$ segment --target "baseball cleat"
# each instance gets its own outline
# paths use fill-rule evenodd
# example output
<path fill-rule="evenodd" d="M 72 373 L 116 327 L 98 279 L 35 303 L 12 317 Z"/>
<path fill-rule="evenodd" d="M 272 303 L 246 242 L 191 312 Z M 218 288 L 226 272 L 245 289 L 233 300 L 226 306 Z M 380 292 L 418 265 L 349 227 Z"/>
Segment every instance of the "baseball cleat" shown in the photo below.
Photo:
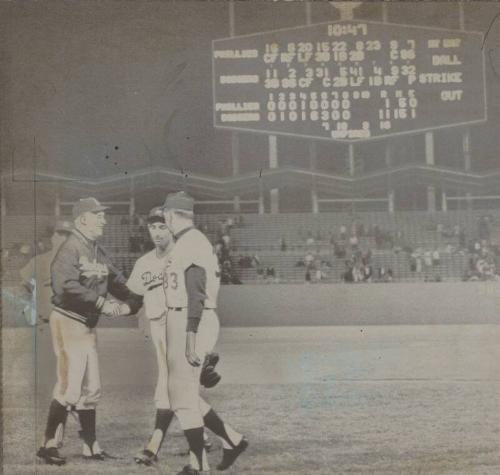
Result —
<path fill-rule="evenodd" d="M 40 458 L 44 460 L 46 464 L 51 465 L 56 465 L 58 466 L 66 464 L 66 459 L 60 455 L 57 448 L 53 447 L 48 448 L 41 446 L 36 455 Z"/>
<path fill-rule="evenodd" d="M 249 444 L 247 439 L 243 437 L 239 444 L 235 448 L 231 449 L 223 449 L 223 458 L 220 464 L 217 465 L 217 470 L 222 471 L 227 470 L 235 462 L 239 455 L 244 452 L 247 448 Z"/>
<path fill-rule="evenodd" d="M 195 469 L 190 465 L 186 465 L 181 471 L 176 474 L 179 475 L 200 475 L 201 473 L 201 472 Z"/>
<path fill-rule="evenodd" d="M 157 462 L 158 461 L 158 457 L 154 453 L 147 449 L 144 449 L 135 456 L 134 455 L 134 460 L 137 464 L 141 465 L 150 466 Z"/>
<path fill-rule="evenodd" d="M 94 441 L 91 449 L 87 443 L 84 443 L 83 448 L 83 455 L 84 459 L 88 460 L 103 461 L 108 458 L 112 459 L 116 458 L 103 451 L 100 447 L 97 441 Z"/>

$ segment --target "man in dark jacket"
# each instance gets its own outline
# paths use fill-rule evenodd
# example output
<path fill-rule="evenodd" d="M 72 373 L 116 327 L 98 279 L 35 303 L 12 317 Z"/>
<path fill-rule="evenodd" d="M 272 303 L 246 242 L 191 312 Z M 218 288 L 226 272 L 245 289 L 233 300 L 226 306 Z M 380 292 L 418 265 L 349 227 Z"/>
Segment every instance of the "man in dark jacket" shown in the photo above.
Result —
<path fill-rule="evenodd" d="M 57 381 L 49 411 L 44 443 L 36 454 L 48 464 L 63 465 L 66 459 L 59 455 L 58 448 L 61 444 L 68 409 L 77 411 L 81 427 L 80 433 L 83 440 L 83 457 L 95 460 L 104 460 L 105 456 L 96 439 L 96 406 L 101 394 L 96 332 L 96 325 L 101 314 L 115 316 L 135 313 L 142 304 L 142 297 L 132 293 L 126 285 L 126 279 L 113 264 L 97 240 L 102 234 L 106 222 L 104 212 L 106 208 L 94 198 L 86 198 L 78 201 L 73 207 L 74 231 L 60 247 L 51 265 L 52 302 L 54 306 L 49 319 L 57 362 Z M 107 298 L 108 292 L 121 301 L 120 303 Z"/>

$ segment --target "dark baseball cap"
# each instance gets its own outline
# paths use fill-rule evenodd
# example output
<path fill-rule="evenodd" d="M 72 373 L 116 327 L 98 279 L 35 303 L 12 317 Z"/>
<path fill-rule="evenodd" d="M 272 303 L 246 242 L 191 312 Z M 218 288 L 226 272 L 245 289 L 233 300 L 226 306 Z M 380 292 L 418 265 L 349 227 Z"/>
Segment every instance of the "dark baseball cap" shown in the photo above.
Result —
<path fill-rule="evenodd" d="M 102 205 L 97 199 L 92 197 L 87 198 L 83 198 L 76 202 L 73 207 L 72 214 L 74 219 L 75 219 L 84 213 L 87 212 L 97 213 L 105 210 L 110 208 Z"/>
<path fill-rule="evenodd" d="M 166 200 L 164 204 L 164 208 L 168 209 L 189 211 L 193 212 L 194 208 L 194 199 L 189 195 L 182 191 L 181 192 L 173 193 L 168 194 Z"/>
<path fill-rule="evenodd" d="M 73 225 L 68 221 L 57 221 L 57 223 L 55 224 L 53 232 L 56 233 L 71 233 L 73 229 Z"/>
<path fill-rule="evenodd" d="M 147 222 L 149 224 L 157 223 L 158 222 L 165 223 L 165 219 L 164 215 L 163 208 L 159 206 L 152 208 L 148 215 Z"/>

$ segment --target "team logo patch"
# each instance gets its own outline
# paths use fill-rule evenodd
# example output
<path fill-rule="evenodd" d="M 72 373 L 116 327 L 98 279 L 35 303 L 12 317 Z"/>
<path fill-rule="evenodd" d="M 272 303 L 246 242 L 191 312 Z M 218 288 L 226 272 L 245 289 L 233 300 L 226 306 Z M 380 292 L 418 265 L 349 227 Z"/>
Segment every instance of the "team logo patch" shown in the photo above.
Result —
<path fill-rule="evenodd" d="M 96 277 L 100 279 L 107 277 L 109 273 L 108 267 L 105 264 L 99 263 L 95 260 L 91 261 L 85 256 L 81 256 L 79 260 L 80 270 L 83 276 L 87 278 Z"/>

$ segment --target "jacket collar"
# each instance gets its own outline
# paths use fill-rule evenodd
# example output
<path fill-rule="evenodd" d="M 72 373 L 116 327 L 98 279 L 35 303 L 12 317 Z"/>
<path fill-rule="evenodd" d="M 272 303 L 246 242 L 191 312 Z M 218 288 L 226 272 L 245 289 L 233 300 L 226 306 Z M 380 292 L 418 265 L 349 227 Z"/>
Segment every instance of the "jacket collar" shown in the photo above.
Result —
<path fill-rule="evenodd" d="M 97 242 L 89 239 L 82 233 L 78 230 L 73 228 L 72 233 L 85 244 L 89 246 L 95 246 Z"/>

